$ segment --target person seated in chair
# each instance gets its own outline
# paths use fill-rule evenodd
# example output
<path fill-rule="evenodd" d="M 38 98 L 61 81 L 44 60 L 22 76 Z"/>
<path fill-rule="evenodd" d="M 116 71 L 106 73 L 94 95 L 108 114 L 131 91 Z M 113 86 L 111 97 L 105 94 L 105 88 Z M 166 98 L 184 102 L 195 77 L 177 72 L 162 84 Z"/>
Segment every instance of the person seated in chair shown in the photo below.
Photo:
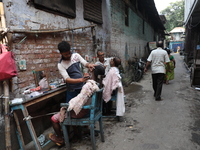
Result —
<path fill-rule="evenodd" d="M 52 116 L 52 122 L 59 122 L 59 123 L 63 122 L 66 116 L 66 111 L 71 111 L 70 112 L 70 117 L 73 118 L 81 118 L 86 117 L 89 113 L 89 109 L 82 109 L 81 110 L 82 106 L 87 105 L 91 103 L 91 98 L 90 98 L 94 92 L 98 91 L 99 89 L 98 85 L 100 85 L 94 80 L 96 79 L 98 75 L 103 75 L 105 71 L 103 67 L 101 66 L 95 66 L 95 68 L 93 71 L 89 71 L 89 73 L 85 73 L 85 77 L 89 78 L 88 79 L 83 86 L 79 94 L 73 98 L 68 102 L 69 104 L 69 106 L 67 110 L 66 109 L 65 107 L 62 107 L 58 113 Z M 58 144 L 60 143 L 55 141 L 56 137 L 56 135 L 54 135 L 50 134 L 50 139 Z M 80 135 L 77 131 L 76 127 L 73 127 L 74 132 L 75 136 L 79 134 Z M 74 139 L 73 141 L 74 141 L 78 139 Z M 75 138 L 77 138 L 76 136 Z"/>
<path fill-rule="evenodd" d="M 111 59 L 110 64 L 111 67 L 105 78 L 104 78 L 102 82 L 104 86 L 103 94 L 103 98 L 106 103 L 109 102 L 112 96 L 113 91 L 117 89 L 116 110 L 116 116 L 123 116 L 125 111 L 124 96 L 124 92 L 121 80 L 121 78 L 118 67 L 121 65 L 121 59 L 117 57 L 113 57 L 115 58 Z"/>
<path fill-rule="evenodd" d="M 83 86 L 80 93 L 75 97 L 70 100 L 69 102 L 69 106 L 67 110 L 68 111 L 74 110 L 71 113 L 71 117 L 74 118 L 79 118 L 83 117 L 82 115 L 80 116 L 78 115 L 81 110 L 82 107 L 86 104 L 90 104 L 91 101 L 89 100 L 93 93 L 99 90 L 98 83 L 95 81 L 98 75 L 103 75 L 105 73 L 105 69 L 101 66 L 99 65 L 94 67 L 96 68 L 92 71 L 90 71 L 88 72 L 92 75 L 88 76 L 88 80 L 86 82 Z M 64 119 L 64 117 L 62 121 L 61 119 L 61 123 Z M 75 115 L 74 113 L 75 111 Z"/>

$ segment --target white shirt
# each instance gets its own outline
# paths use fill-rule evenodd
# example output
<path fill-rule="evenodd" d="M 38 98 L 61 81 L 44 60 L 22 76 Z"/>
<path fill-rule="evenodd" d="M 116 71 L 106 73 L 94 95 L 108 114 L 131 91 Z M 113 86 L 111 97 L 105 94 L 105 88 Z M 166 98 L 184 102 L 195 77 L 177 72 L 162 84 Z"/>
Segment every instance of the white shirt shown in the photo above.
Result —
<path fill-rule="evenodd" d="M 160 73 L 164 73 L 166 72 L 165 69 L 165 62 L 168 63 L 166 62 L 170 62 L 169 57 L 166 51 L 164 50 L 160 47 L 158 47 L 158 48 L 152 51 L 149 56 L 147 60 L 147 61 L 151 62 L 151 66 L 152 74 Z"/>
<path fill-rule="evenodd" d="M 76 53 L 73 53 L 70 59 L 71 60 L 60 60 L 62 61 L 58 63 L 58 69 L 60 73 L 64 79 L 65 81 L 67 77 L 68 79 L 70 76 L 66 70 L 70 67 L 73 67 L 74 64 L 78 62 L 79 62 L 85 66 L 87 63 L 87 61 L 82 58 L 80 54 Z"/>

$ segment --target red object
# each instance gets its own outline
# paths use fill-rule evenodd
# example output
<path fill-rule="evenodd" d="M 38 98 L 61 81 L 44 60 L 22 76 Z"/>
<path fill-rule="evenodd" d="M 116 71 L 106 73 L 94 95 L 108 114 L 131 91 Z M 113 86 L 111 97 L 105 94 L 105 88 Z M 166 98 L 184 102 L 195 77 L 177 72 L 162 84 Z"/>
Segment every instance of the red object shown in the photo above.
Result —
<path fill-rule="evenodd" d="M 37 87 L 29 90 L 32 92 L 36 91 L 40 91 L 41 89 L 41 87 L 39 86 Z"/>
<path fill-rule="evenodd" d="M 12 78 L 13 77 L 17 75 L 17 71 L 15 62 L 13 54 L 11 51 L 7 51 L 7 46 L 6 46 L 2 44 L 0 44 L 0 53 L 1 51 L 0 56 L 0 81 L 1 81 Z"/>

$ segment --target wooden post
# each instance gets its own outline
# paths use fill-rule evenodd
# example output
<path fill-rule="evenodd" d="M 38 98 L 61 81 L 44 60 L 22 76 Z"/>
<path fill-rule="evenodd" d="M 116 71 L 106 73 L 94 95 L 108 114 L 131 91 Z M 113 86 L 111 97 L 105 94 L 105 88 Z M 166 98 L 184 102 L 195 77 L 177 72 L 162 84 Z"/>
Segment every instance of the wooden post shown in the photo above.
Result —
<path fill-rule="evenodd" d="M 5 136 L 6 150 L 11 150 L 11 142 L 10 127 L 10 119 L 8 114 L 10 113 L 9 106 L 9 87 L 8 80 L 6 80 L 3 82 L 4 86 L 4 94 L 5 100 L 4 98 L 5 102 L 4 100 L 5 108 Z M 0 8 L 1 26 L 4 29 L 6 29 L 6 22 L 5 18 L 4 9 L 3 2 L 0 2 Z M 0 41 L 4 44 L 8 42 L 6 37 Z"/>
<path fill-rule="evenodd" d="M 5 136 L 6 150 L 11 150 L 11 143 L 10 128 L 10 119 L 8 114 L 10 113 L 9 106 L 9 89 L 8 80 L 6 80 L 2 83 L 4 83 L 4 98 L 5 102 L 4 100 L 5 106 Z"/>
<path fill-rule="evenodd" d="M 6 28 L 6 23 L 5 18 L 4 14 L 5 16 L 4 11 L 4 9 L 3 4 L 4 3 L 0 2 L 0 10 L 1 18 L 1 22 L 2 28 Z"/>
<path fill-rule="evenodd" d="M 0 12 L 1 22 L 1 26 L 4 31 L 6 28 L 6 23 L 4 11 L 3 3 L 1 1 L 0 4 Z M 2 43 L 5 44 L 3 43 L 7 43 L 7 38 L 6 37 L 2 39 Z"/>

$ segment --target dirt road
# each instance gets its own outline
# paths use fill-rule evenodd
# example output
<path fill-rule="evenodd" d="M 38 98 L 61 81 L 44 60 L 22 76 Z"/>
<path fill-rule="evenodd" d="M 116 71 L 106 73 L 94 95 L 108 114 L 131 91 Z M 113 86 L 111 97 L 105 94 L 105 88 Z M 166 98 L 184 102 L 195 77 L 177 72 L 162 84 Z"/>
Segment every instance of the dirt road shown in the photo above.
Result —
<path fill-rule="evenodd" d="M 200 150 L 200 108 L 200 92 L 191 87 L 190 88 L 189 74 L 183 62 L 183 57 L 178 54 L 174 54 L 177 63 L 175 71 L 175 79 L 168 85 L 164 84 L 162 94 L 163 101 L 154 101 L 151 78 L 151 73 L 149 70 L 144 76 L 142 80 L 137 83 L 133 83 L 127 87 L 125 87 L 126 99 L 126 112 L 121 122 L 118 122 L 114 119 L 103 119 L 105 140 L 104 144 L 100 140 L 100 136 L 96 137 L 97 150 Z M 89 139 L 86 138 L 80 142 L 72 144 L 72 150 L 91 150 L 91 144 Z M 50 150 L 55 150 L 59 148 L 55 147 Z M 59 149 L 64 150 L 65 146 Z"/>

